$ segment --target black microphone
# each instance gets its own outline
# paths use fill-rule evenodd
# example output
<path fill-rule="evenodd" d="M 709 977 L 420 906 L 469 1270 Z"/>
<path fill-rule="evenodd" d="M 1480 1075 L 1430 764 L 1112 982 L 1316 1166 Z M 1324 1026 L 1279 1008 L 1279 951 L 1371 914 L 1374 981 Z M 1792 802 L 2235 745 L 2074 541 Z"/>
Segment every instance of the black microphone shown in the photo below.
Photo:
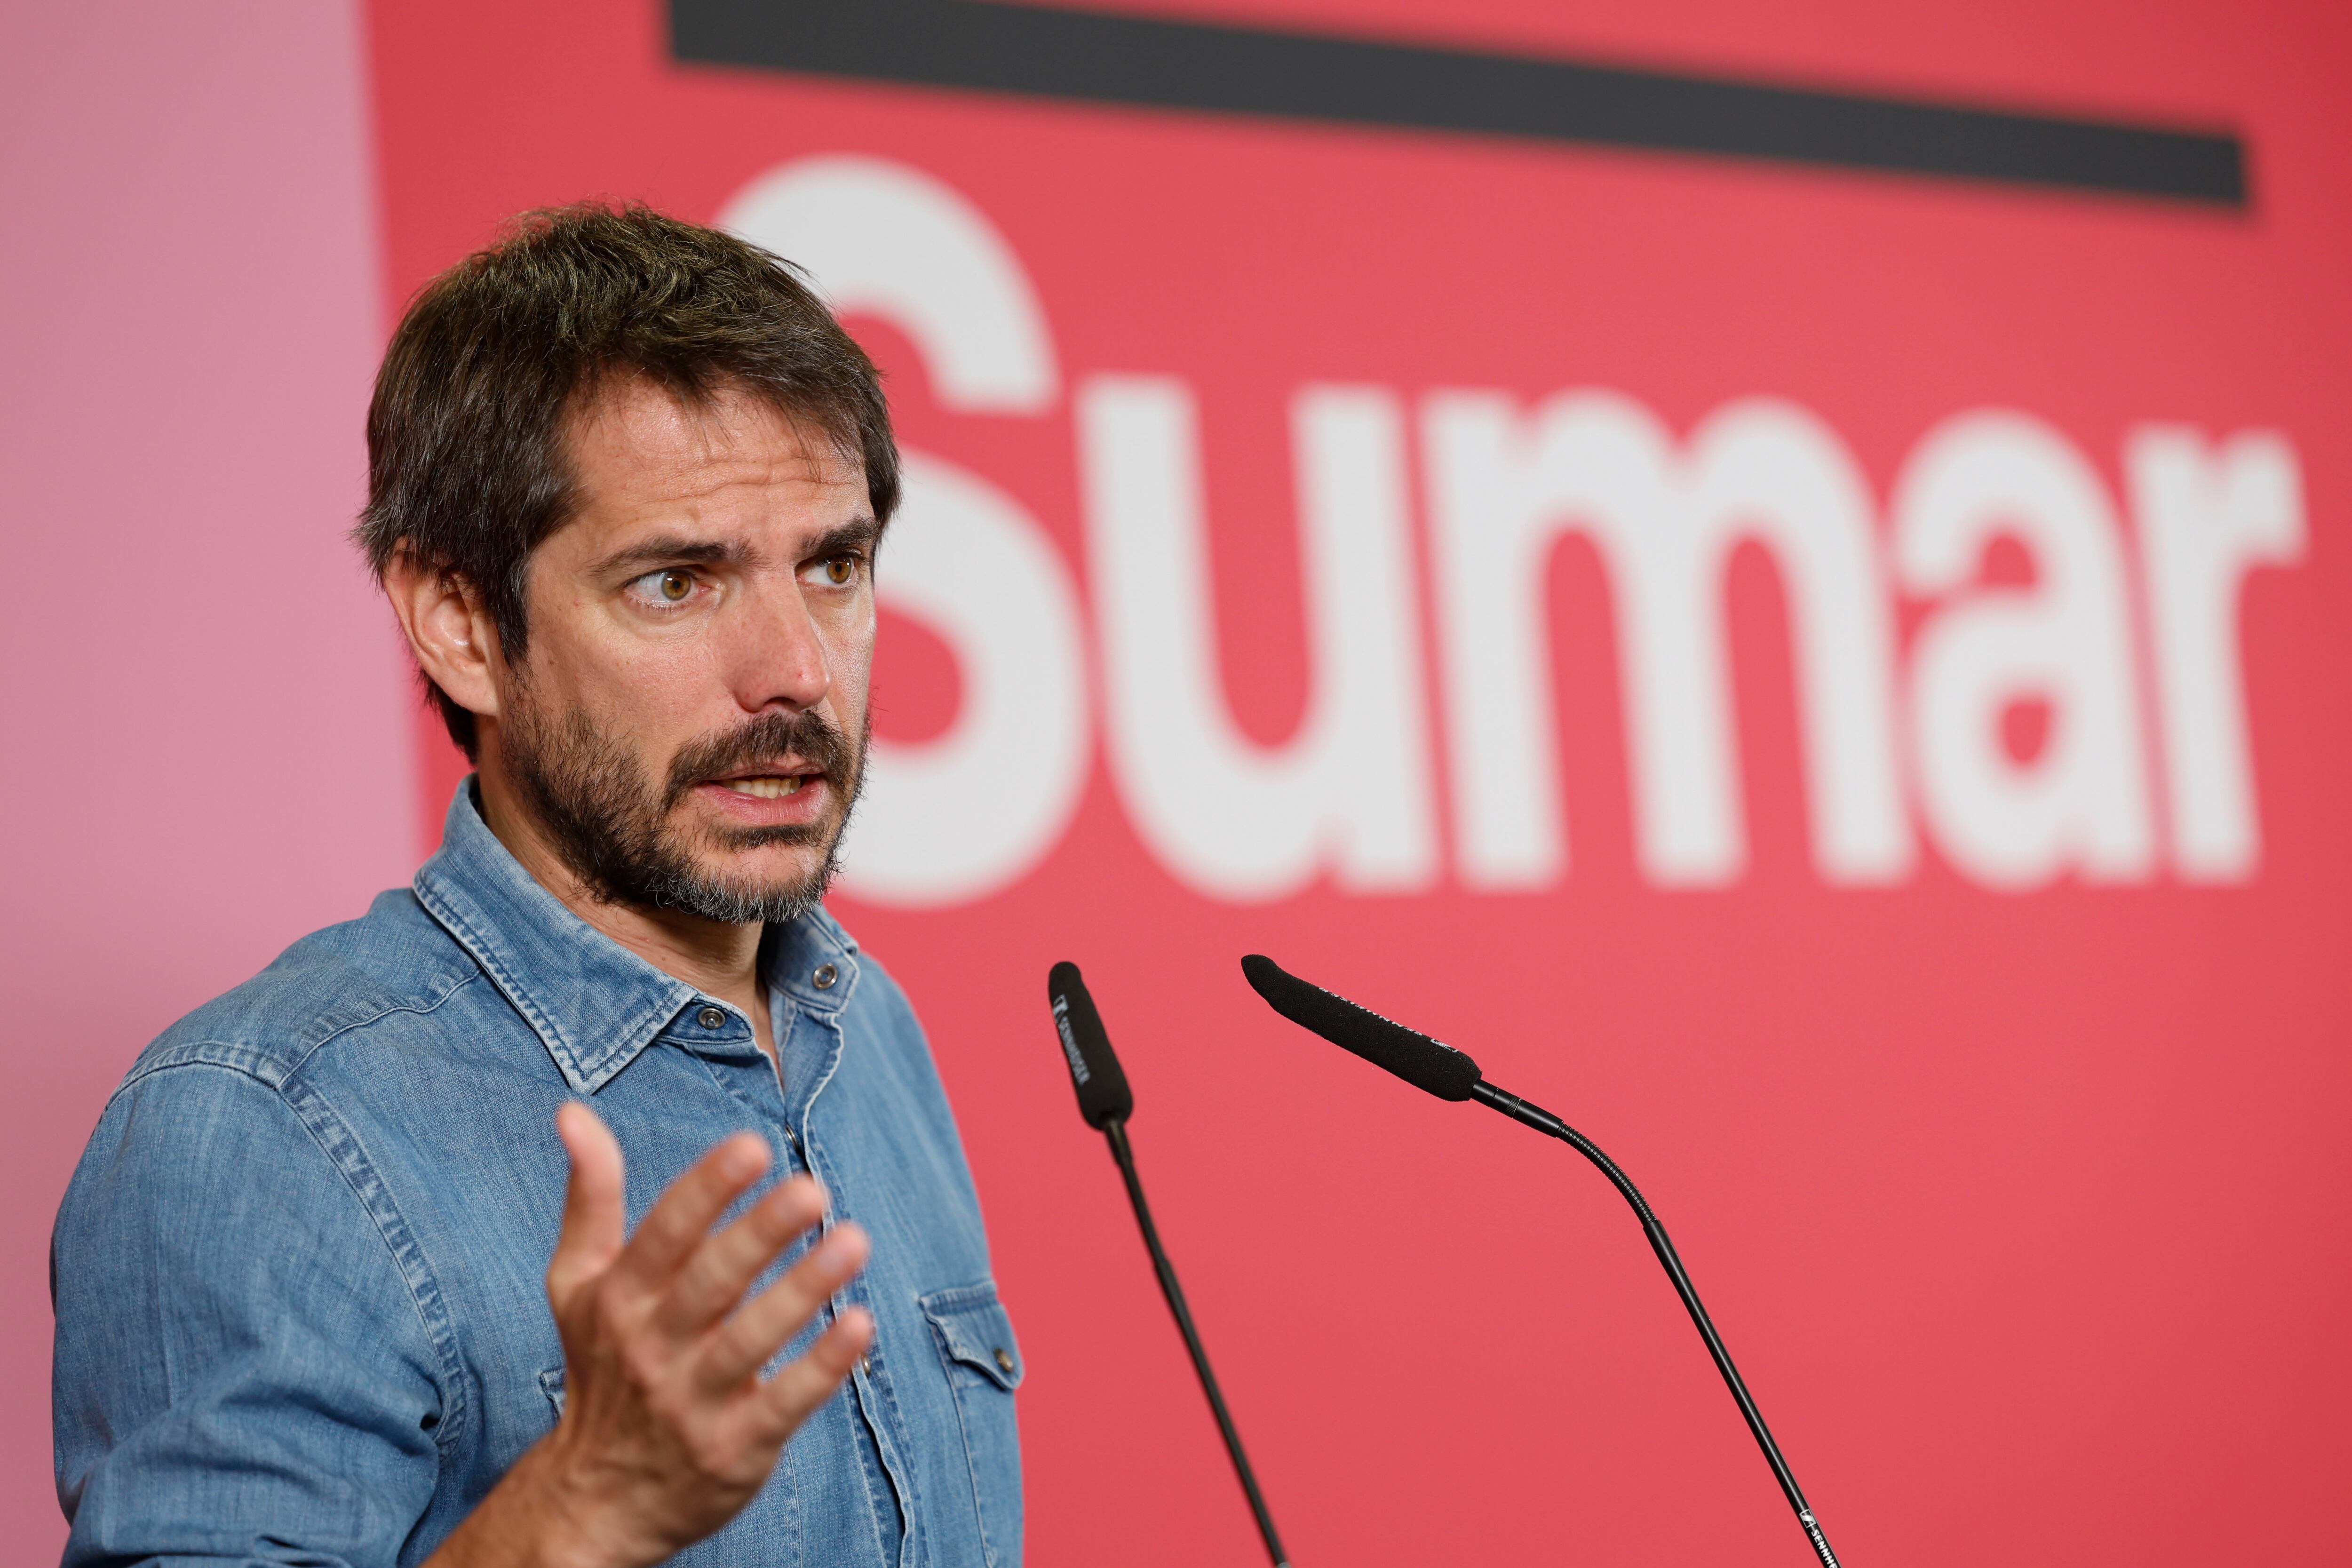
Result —
<path fill-rule="evenodd" d="M 1076 964 L 1064 961 L 1049 971 L 1049 991 L 1055 1025 L 1070 1071 L 1082 1117 L 1090 1127 L 1101 1131 L 1124 1121 L 1133 1113 L 1133 1095 L 1109 1043 L 1097 1011 Z"/>
<path fill-rule="evenodd" d="M 1172 1265 L 1160 1239 L 1144 1194 L 1124 1125 L 1133 1110 L 1132 1094 L 1077 965 L 1065 960 L 1049 971 L 1049 996 L 1056 1028 L 1084 1121 L 1105 1134 L 1124 1184 L 1164 1297 L 1176 1321 L 1270 1558 L 1276 1568 L 1288 1568 L 1287 1559 L 1193 1322 Z"/>
<path fill-rule="evenodd" d="M 1474 1099 L 1574 1147 L 1603 1173 L 1633 1208 L 1804 1531 L 1823 1568 L 1839 1568 L 1837 1558 L 1706 1313 L 1664 1228 L 1631 1180 L 1599 1147 L 1556 1116 L 1486 1082 L 1476 1063 L 1466 1054 L 1286 973 L 1264 955 L 1251 954 L 1240 961 L 1248 983 L 1278 1014 L 1437 1097 L 1455 1101 Z"/>

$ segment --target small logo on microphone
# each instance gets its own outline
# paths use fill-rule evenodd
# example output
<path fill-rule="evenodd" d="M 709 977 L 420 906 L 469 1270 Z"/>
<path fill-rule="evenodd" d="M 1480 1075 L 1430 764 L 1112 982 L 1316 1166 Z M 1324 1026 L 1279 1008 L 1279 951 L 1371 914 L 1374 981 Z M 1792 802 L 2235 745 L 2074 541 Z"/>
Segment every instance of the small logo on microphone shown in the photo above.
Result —
<path fill-rule="evenodd" d="M 1081 1087 L 1089 1080 L 1090 1075 L 1081 1052 L 1076 1042 L 1068 1018 L 1068 1005 L 1066 997 L 1057 994 L 1053 1000 L 1053 1010 L 1059 1037 L 1074 1079 Z"/>

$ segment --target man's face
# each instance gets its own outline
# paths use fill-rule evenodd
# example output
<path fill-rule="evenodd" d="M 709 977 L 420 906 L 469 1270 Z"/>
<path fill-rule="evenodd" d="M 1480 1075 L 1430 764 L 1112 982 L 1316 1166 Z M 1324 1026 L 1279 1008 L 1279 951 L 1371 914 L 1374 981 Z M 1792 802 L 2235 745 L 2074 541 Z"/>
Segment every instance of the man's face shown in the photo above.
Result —
<path fill-rule="evenodd" d="M 699 411 L 635 378 L 614 386 L 574 424 L 570 439 L 582 510 L 539 547 L 528 565 L 528 647 L 520 668 L 502 672 L 496 740 L 502 766 L 566 863 L 597 898 L 730 921 L 793 919 L 821 897 L 862 773 L 875 618 L 872 570 L 877 534 L 861 463 L 750 395 L 729 390 Z"/>

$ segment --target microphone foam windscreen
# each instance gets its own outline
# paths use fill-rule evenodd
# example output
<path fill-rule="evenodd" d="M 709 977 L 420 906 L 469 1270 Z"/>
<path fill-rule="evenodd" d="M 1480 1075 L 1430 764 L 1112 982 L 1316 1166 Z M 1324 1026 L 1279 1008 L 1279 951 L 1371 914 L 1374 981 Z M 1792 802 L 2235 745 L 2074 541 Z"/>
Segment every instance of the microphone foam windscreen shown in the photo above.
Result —
<path fill-rule="evenodd" d="M 1055 964 L 1049 973 L 1049 996 L 1057 1032 L 1071 1074 L 1082 1116 L 1088 1125 L 1101 1131 L 1113 1121 L 1125 1121 L 1132 1113 L 1133 1097 L 1096 1007 L 1076 964 L 1066 961 Z"/>
<path fill-rule="evenodd" d="M 1483 1076 L 1475 1062 L 1465 1054 L 1285 972 L 1265 956 L 1251 954 L 1240 961 L 1250 984 L 1278 1014 L 1443 1100 L 1465 1100 Z"/>

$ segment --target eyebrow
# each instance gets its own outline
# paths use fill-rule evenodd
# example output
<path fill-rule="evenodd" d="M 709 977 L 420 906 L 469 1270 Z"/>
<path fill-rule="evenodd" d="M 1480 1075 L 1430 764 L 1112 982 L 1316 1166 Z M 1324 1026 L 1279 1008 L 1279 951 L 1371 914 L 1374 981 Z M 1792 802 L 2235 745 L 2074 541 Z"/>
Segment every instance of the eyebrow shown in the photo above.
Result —
<path fill-rule="evenodd" d="M 650 568 L 675 563 L 749 565 L 754 563 L 757 552 L 735 542 L 696 538 L 680 534 L 657 534 L 633 543 L 598 559 L 589 569 L 597 577 L 634 568 Z M 871 516 L 862 516 L 824 532 L 803 549 L 801 560 L 818 560 L 853 550 L 873 548 L 883 529 Z"/>
<path fill-rule="evenodd" d="M 740 563 L 747 552 L 733 543 L 663 533 L 637 542 L 598 559 L 591 567 L 592 574 L 598 576 L 632 567 L 647 567 L 677 563 Z"/>
<path fill-rule="evenodd" d="M 856 550 L 870 551 L 877 544 L 884 527 L 870 516 L 861 515 L 820 535 L 803 552 L 803 560 L 818 560 Z"/>

